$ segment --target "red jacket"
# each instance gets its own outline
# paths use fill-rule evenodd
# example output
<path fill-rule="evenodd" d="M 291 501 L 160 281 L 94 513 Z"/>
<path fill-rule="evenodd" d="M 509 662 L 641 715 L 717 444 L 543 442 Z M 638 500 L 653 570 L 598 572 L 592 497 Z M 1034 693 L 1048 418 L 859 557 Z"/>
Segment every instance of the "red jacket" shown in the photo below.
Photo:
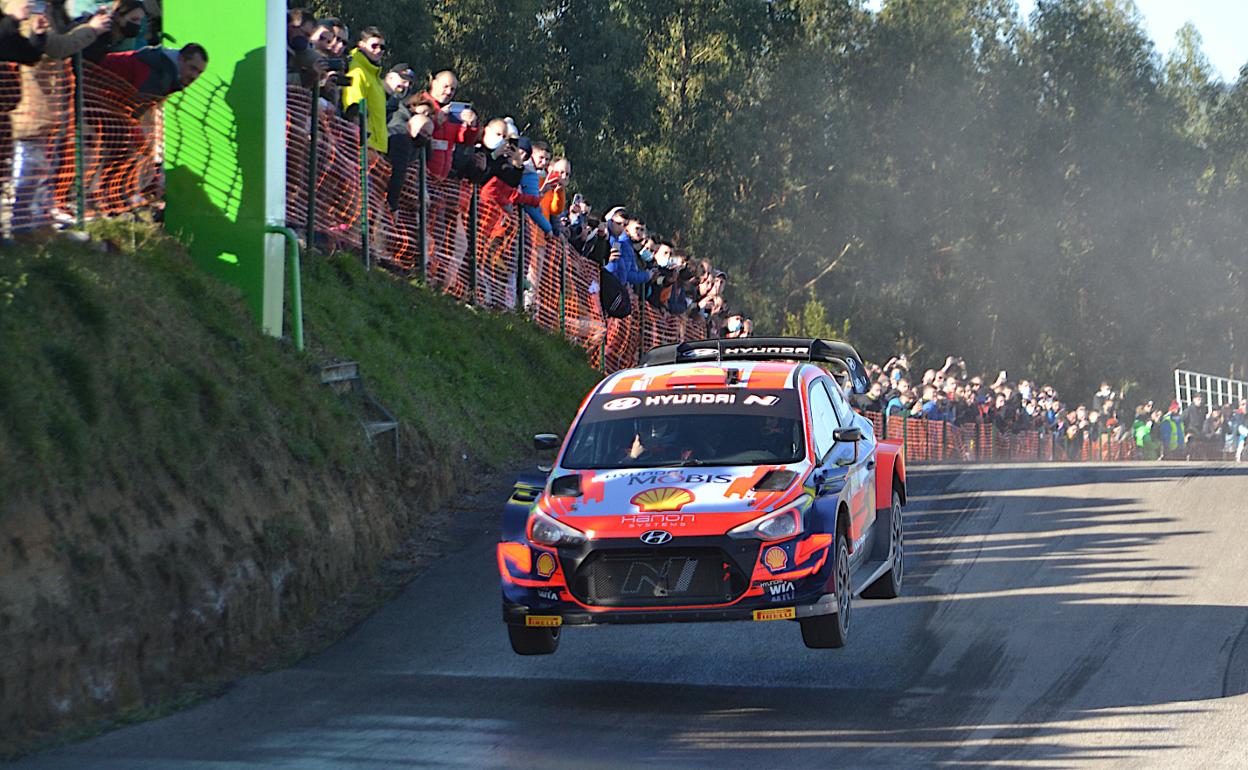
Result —
<path fill-rule="evenodd" d="M 524 194 L 519 189 L 508 184 L 496 176 L 491 178 L 481 187 L 480 194 L 481 200 L 493 203 L 501 207 L 517 203 L 526 206 L 541 206 L 541 200 L 539 196 Z"/>
<path fill-rule="evenodd" d="M 155 47 L 148 47 L 130 51 L 110 53 L 103 57 L 100 65 L 127 81 L 139 92 L 164 97 L 181 89 L 175 50 L 172 57 L 165 49 Z"/>
<path fill-rule="evenodd" d="M 445 179 L 451 170 L 454 149 L 457 144 L 474 144 L 480 133 L 480 129 L 452 121 L 449 118 L 440 124 L 436 123 L 430 142 L 429 160 L 427 169 L 428 173 L 439 179 Z M 439 104 L 426 92 L 424 96 L 441 110 L 443 105 Z"/>

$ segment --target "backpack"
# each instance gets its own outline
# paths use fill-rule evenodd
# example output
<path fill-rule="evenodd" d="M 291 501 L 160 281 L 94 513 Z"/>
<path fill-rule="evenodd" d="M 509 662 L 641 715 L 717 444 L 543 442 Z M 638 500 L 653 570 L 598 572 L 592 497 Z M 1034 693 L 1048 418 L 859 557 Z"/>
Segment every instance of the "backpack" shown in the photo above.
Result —
<path fill-rule="evenodd" d="M 626 318 L 632 313 L 631 293 L 623 283 L 605 268 L 600 268 L 599 295 L 603 311 L 606 316 L 616 318 Z"/>

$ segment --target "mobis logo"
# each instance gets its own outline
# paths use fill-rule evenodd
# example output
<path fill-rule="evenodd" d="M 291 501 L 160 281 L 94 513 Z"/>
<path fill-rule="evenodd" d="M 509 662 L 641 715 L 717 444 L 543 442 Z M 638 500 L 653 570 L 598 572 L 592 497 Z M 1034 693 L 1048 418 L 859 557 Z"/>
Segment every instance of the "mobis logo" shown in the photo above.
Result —
<path fill-rule="evenodd" d="M 733 480 L 732 474 L 686 473 L 679 471 L 654 471 L 640 473 L 628 476 L 628 486 L 647 486 L 661 484 L 700 484 L 717 483 L 726 484 Z"/>

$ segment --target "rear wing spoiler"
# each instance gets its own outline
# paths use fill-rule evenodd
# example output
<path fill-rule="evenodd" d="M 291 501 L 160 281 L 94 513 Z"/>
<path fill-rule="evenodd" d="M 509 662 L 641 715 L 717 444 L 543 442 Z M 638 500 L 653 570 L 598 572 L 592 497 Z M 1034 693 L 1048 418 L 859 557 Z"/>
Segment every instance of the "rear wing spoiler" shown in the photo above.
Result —
<path fill-rule="evenodd" d="M 861 358 L 853 347 L 847 343 L 833 340 L 773 337 L 748 337 L 742 338 L 690 341 L 653 348 L 644 354 L 640 365 L 644 367 L 668 364 L 713 361 L 720 363 L 727 361 L 754 360 L 759 361 L 778 360 L 822 362 L 836 365 L 847 373 L 855 393 L 865 393 L 871 385 Z"/>

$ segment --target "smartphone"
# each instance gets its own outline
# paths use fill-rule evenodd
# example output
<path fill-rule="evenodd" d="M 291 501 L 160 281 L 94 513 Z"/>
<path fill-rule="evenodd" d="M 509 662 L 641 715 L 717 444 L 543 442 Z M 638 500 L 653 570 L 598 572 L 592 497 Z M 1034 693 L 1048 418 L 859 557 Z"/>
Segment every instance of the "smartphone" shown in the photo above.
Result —
<path fill-rule="evenodd" d="M 47 3 L 43 0 L 33 0 L 29 3 L 28 10 L 29 8 L 29 13 L 39 15 L 46 15 L 47 11 Z"/>
<path fill-rule="evenodd" d="M 463 123 L 461 116 L 463 111 L 472 107 L 471 103 L 452 101 L 447 106 L 448 113 L 453 121 L 459 123 Z"/>

